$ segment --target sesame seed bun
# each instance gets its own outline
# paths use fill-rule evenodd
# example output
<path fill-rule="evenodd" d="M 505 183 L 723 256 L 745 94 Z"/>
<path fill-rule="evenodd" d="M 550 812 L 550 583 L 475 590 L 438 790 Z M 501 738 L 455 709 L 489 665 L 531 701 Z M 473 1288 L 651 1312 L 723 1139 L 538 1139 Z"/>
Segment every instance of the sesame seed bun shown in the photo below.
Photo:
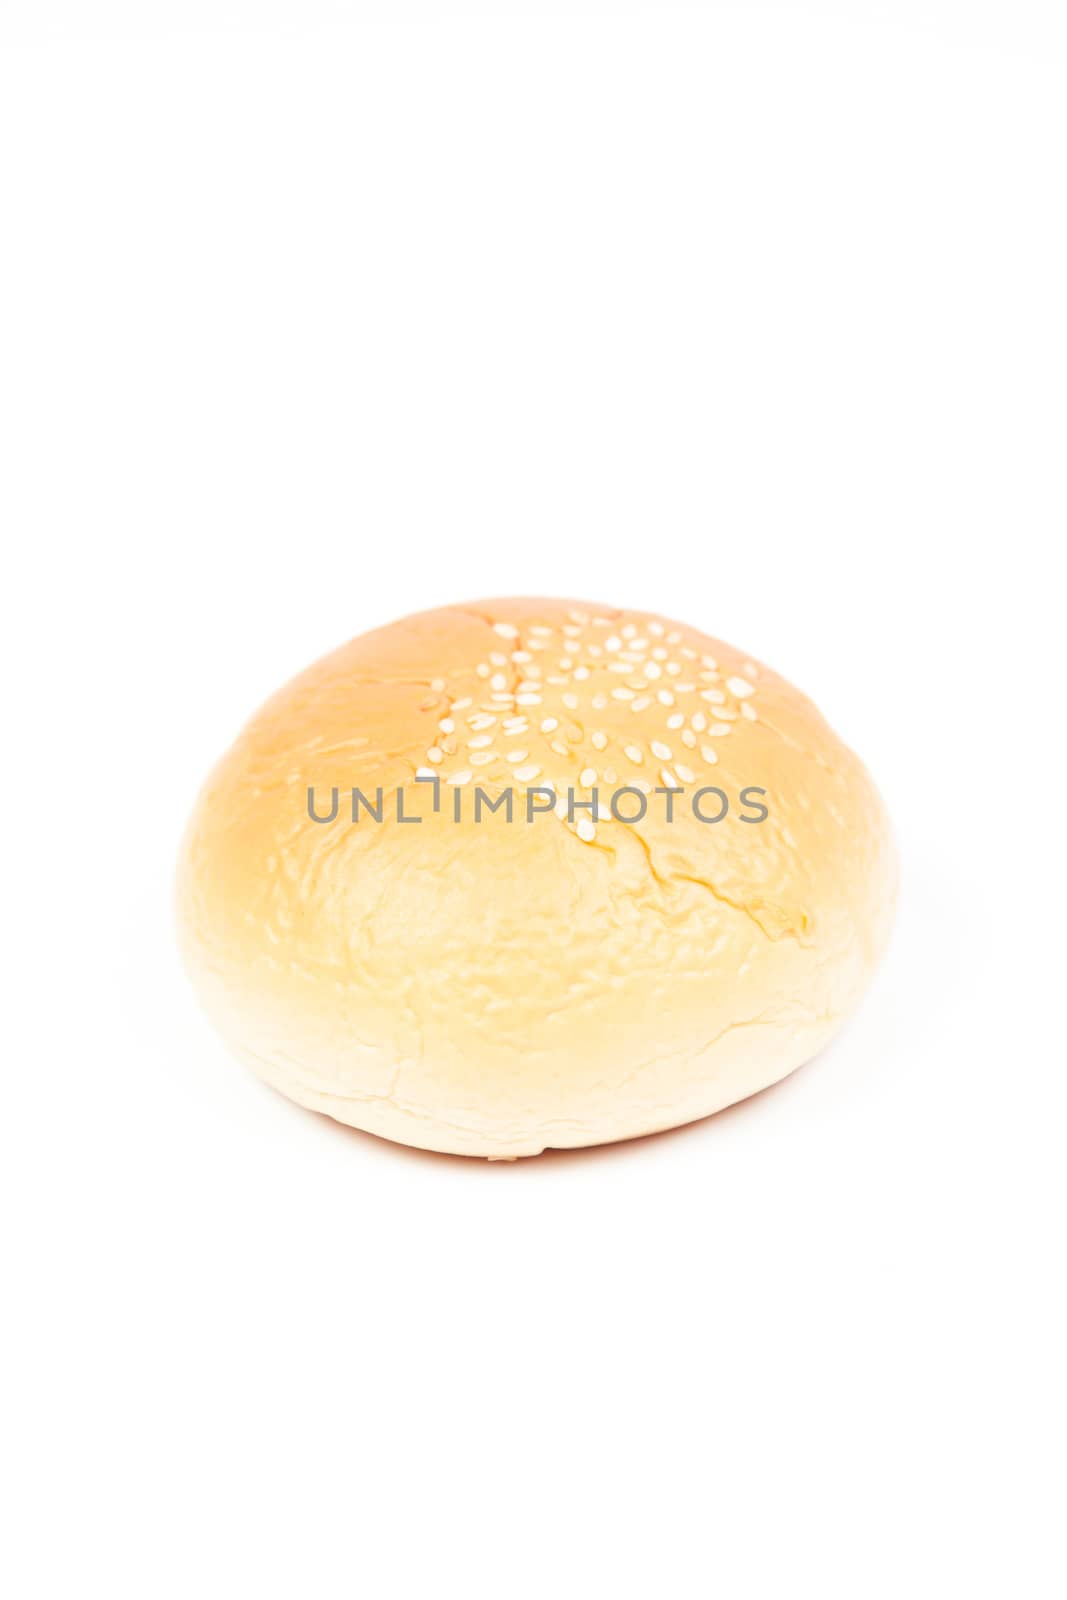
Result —
<path fill-rule="evenodd" d="M 178 864 L 178 917 L 184 960 L 211 1017 L 235 1051 L 271 1084 L 299 1103 L 382 1137 L 429 1149 L 500 1158 L 620 1140 L 700 1119 L 779 1080 L 818 1051 L 858 1002 L 888 939 L 896 869 L 885 811 L 868 774 L 803 694 L 734 648 L 662 617 L 555 599 L 503 599 L 424 612 L 356 638 L 309 668 L 266 703 L 215 768 L 197 801 Z"/>

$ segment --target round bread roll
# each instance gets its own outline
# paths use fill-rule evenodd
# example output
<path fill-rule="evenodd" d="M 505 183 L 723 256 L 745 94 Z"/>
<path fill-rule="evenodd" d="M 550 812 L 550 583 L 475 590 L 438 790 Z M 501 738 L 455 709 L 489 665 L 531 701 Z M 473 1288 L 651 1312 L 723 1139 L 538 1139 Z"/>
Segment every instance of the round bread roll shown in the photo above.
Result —
<path fill-rule="evenodd" d="M 631 1138 L 702 1118 L 783 1078 L 824 1046 L 859 1000 L 887 941 L 895 894 L 895 860 L 885 811 L 866 770 L 801 693 L 738 650 L 665 618 L 575 601 L 511 598 L 427 611 L 356 638 L 306 670 L 264 705 L 214 770 L 200 795 L 181 852 L 177 901 L 184 958 L 210 1016 L 236 1053 L 292 1100 L 371 1133 L 425 1149 L 501 1159 Z"/>

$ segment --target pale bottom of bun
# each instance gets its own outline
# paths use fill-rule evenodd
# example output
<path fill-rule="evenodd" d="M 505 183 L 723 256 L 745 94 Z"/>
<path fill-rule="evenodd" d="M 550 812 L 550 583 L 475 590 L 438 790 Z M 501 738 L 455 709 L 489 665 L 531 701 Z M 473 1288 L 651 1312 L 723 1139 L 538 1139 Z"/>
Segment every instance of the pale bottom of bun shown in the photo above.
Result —
<path fill-rule="evenodd" d="M 507 1161 L 537 1155 L 548 1149 L 574 1149 L 624 1141 L 664 1131 L 704 1119 L 779 1082 L 816 1055 L 841 1026 L 841 1017 L 798 1025 L 794 1023 L 748 1022 L 729 1028 L 701 1052 L 654 1065 L 655 1097 L 638 1093 L 640 1072 L 620 1089 L 605 1091 L 603 1106 L 571 1121 L 529 1118 L 520 1123 L 469 1110 L 463 1115 L 443 1106 L 439 1112 L 386 1096 L 331 1092 L 310 1086 L 294 1062 L 263 1057 L 230 1039 L 230 1048 L 255 1074 L 292 1101 L 346 1125 L 394 1142 L 433 1152 Z"/>

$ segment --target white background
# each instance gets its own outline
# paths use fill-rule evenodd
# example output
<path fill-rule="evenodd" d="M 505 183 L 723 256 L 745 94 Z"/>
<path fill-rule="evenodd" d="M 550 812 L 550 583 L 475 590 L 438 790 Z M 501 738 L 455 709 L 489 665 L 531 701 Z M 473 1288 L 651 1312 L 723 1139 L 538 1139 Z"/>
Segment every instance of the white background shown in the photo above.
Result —
<path fill-rule="evenodd" d="M 356 7 L 352 5 L 0 3 L 0 271 L 7 988 L 3 1097 L 9 1592 L 13 1597 L 392 1596 L 1050 1597 L 1063 1595 L 1063 813 L 1060 547 L 1064 533 L 1067 50 L 1053 4 Z M 287 676 L 350 635 L 419 607 L 512 592 L 555 593 L 658 608 L 746 647 L 798 682 L 871 765 L 896 821 L 905 877 L 894 949 L 864 1010 L 834 1046 L 780 1087 L 703 1125 L 627 1146 L 500 1166 L 418 1154 L 336 1127 L 277 1098 L 231 1061 L 200 1015 L 173 954 L 169 898 L 176 842 L 200 779 L 252 709 Z"/>

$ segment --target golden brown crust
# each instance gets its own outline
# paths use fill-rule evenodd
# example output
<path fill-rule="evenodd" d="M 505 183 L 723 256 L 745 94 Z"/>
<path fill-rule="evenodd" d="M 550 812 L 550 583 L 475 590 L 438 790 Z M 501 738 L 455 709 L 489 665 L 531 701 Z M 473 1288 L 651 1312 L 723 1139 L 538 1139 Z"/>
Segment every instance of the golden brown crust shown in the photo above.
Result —
<path fill-rule="evenodd" d="M 296 678 L 262 707 L 209 778 L 190 824 L 179 873 L 179 914 L 186 959 L 211 1014 L 236 1049 L 285 1093 L 351 1124 L 423 1147 L 498 1156 L 619 1139 L 700 1117 L 781 1077 L 816 1051 L 858 1000 L 888 937 L 896 872 L 884 810 L 865 770 L 808 701 L 780 677 L 729 646 L 659 617 L 563 600 L 503 599 L 425 612 L 356 638 Z M 640 823 L 563 810 L 568 789 L 581 801 L 631 789 L 624 815 L 636 808 L 641 785 L 652 790 Z M 697 820 L 691 797 L 714 786 L 731 807 L 721 823 Z M 561 807 L 525 821 L 525 791 L 552 785 Z M 351 789 L 382 802 L 382 821 L 351 821 Z M 476 789 L 495 800 L 511 788 L 515 820 L 475 807 Z M 742 822 L 761 802 L 743 790 L 765 789 L 766 819 Z M 339 800 L 333 822 L 310 820 L 308 790 L 321 817 Z M 406 812 L 423 820 L 403 824 L 394 811 L 400 787 Z M 703 815 L 722 808 L 708 795 Z"/>

